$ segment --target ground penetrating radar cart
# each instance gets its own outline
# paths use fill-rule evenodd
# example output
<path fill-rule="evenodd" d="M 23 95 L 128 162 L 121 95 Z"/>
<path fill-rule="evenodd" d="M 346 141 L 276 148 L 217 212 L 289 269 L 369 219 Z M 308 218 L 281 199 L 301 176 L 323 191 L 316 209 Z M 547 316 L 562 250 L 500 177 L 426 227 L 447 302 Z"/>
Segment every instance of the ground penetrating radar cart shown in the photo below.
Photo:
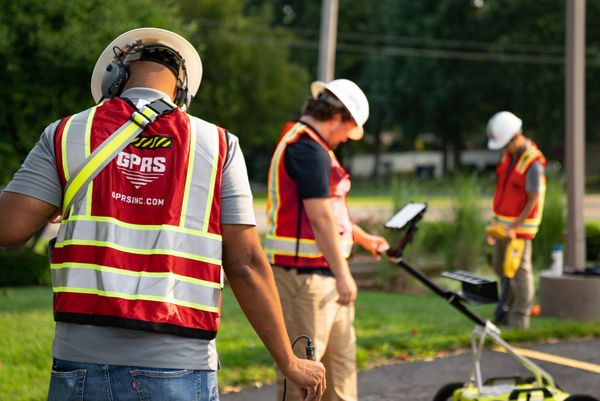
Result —
<path fill-rule="evenodd" d="M 500 335 L 500 329 L 491 322 L 483 320 L 469 309 L 464 303 L 478 304 L 498 302 L 496 282 L 479 277 L 468 272 L 457 271 L 442 273 L 445 277 L 458 280 L 462 283 L 462 292 L 459 293 L 442 289 L 418 270 L 408 264 L 402 257 L 404 249 L 411 241 L 417 229 L 417 223 L 422 219 L 428 205 L 424 203 L 409 203 L 385 224 L 385 228 L 404 233 L 396 245 L 387 251 L 388 258 L 398 265 L 476 324 L 471 335 L 471 342 L 473 354 L 473 364 L 470 376 L 466 383 L 449 383 L 440 388 L 432 401 L 599 401 L 595 398 L 583 395 L 569 395 L 558 387 L 551 375 L 532 361 L 516 352 Z M 503 348 L 533 375 L 529 378 L 512 376 L 482 379 L 481 360 L 486 338 Z"/>

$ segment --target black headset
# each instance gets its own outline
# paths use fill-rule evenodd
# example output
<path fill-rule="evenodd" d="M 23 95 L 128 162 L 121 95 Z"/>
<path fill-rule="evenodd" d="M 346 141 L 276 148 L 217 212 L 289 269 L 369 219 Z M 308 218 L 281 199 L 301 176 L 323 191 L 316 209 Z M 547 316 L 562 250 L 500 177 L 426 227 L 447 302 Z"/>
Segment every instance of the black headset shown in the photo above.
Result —
<path fill-rule="evenodd" d="M 119 96 L 129 78 L 129 71 L 128 64 L 133 61 L 152 61 L 157 62 L 167 67 L 174 73 L 177 78 L 177 82 L 176 93 L 174 103 L 185 110 L 189 107 L 192 97 L 188 90 L 188 86 L 187 71 L 185 65 L 185 61 L 178 52 L 168 47 L 158 44 L 144 45 L 139 41 L 130 46 L 125 50 L 115 46 L 113 49 L 115 56 L 113 60 L 106 68 L 102 78 L 101 87 L 102 97 L 108 99 Z"/>

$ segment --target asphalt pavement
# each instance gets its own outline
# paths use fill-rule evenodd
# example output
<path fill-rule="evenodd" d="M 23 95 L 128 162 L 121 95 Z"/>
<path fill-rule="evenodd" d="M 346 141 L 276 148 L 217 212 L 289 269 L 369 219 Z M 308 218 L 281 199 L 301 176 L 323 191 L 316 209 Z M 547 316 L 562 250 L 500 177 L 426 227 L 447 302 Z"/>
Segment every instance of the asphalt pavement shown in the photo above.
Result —
<path fill-rule="evenodd" d="M 360 373 L 358 379 L 360 401 L 431 401 L 436 393 L 444 384 L 454 382 L 464 382 L 468 379 L 472 365 L 472 355 L 468 350 L 453 355 L 428 361 L 406 362 L 377 367 Z M 600 401 L 600 374 L 591 371 L 549 362 L 533 360 L 541 367 L 549 373 L 563 390 L 571 395 L 582 394 L 597 397 Z M 526 345 L 520 347 L 587 363 L 586 369 L 600 371 L 600 339 Z M 484 379 L 490 377 L 502 377 L 519 375 L 525 377 L 532 376 L 513 357 L 508 354 L 486 349 L 482 358 L 482 372 Z M 236 393 L 221 394 L 221 401 L 238 401 L 275 400 L 275 385 L 268 385 L 261 388 L 249 388 Z"/>

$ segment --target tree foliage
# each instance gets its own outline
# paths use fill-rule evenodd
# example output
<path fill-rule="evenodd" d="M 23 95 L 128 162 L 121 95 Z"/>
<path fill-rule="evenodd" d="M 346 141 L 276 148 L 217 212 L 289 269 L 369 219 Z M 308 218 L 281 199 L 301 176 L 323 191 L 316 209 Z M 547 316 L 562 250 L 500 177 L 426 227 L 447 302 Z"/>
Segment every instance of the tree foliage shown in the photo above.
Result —
<path fill-rule="evenodd" d="M 415 138 L 422 133 L 432 132 L 438 140 L 430 146 L 454 151 L 455 155 L 466 147 L 483 147 L 485 142 L 485 124 L 492 114 L 503 109 L 511 110 L 523 118 L 526 133 L 534 138 L 553 158 L 562 159 L 564 145 L 565 2 L 558 0 L 485 0 L 482 7 L 476 7 L 471 0 L 382 0 L 375 2 L 339 0 L 338 43 L 336 61 L 336 76 L 353 79 L 367 92 L 372 108 L 365 142 L 374 142 L 374 153 L 381 148 L 378 144 L 381 131 L 394 131 L 396 140 L 392 147 L 403 150 L 412 148 Z M 598 80 L 599 54 L 597 43 L 600 38 L 600 27 L 595 22 L 600 16 L 600 1 L 587 1 L 587 116 L 588 140 L 599 140 L 600 98 L 594 89 Z M 313 40 L 317 39 L 321 2 L 307 2 L 299 0 L 250 0 L 253 5 L 265 3 L 274 4 L 275 16 L 273 24 L 313 34 Z M 315 70 L 316 50 L 301 60 L 311 72 Z M 293 19 L 288 18 L 293 8 Z"/>
<path fill-rule="evenodd" d="M 265 181 L 270 156 L 274 148 L 284 122 L 297 116 L 304 100 L 309 94 L 307 73 L 304 69 L 289 62 L 289 49 L 280 43 L 293 35 L 280 29 L 268 27 L 273 9 L 267 5 L 245 12 L 241 0 L 195 0 L 181 3 L 182 15 L 196 27 L 191 39 L 199 47 L 204 66 L 204 79 L 191 109 L 192 113 L 223 126 L 238 136 L 246 157 L 251 178 Z"/>
<path fill-rule="evenodd" d="M 157 26 L 180 32 L 196 45 L 203 61 L 205 77 L 190 111 L 239 135 L 253 178 L 261 182 L 283 121 L 295 116 L 308 92 L 309 80 L 316 79 L 321 1 L 287 0 L 133 0 L 126 2 L 47 0 L 0 1 L 0 70 L 8 84 L 1 85 L 0 133 L 0 183 L 7 182 L 47 123 L 93 104 L 88 88 L 91 70 L 100 51 L 117 34 L 137 26 Z M 409 150 L 423 133 L 432 133 L 435 140 L 426 146 L 458 153 L 465 148 L 485 146 L 485 123 L 494 112 L 507 108 L 523 118 L 526 134 L 531 135 L 552 158 L 562 159 L 564 145 L 564 108 L 565 3 L 560 0 L 485 0 L 481 8 L 466 0 L 379 0 L 375 2 L 340 0 L 336 65 L 336 76 L 352 79 L 364 89 L 371 103 L 371 115 L 366 127 L 365 141 L 344 146 L 346 152 L 382 152 L 384 133 L 394 141 L 388 147 L 395 150 Z M 594 90 L 598 82 L 600 25 L 594 23 L 600 16 L 600 1 L 587 1 L 587 121 L 588 141 L 600 140 L 600 95 Z"/>
<path fill-rule="evenodd" d="M 133 0 L 125 2 L 114 2 L 91 0 L 22 0 L 16 1 L 0 0 L 0 74 L 8 81 L 0 87 L 0 158 L 2 162 L 0 170 L 0 183 L 7 182 L 34 144 L 45 126 L 59 118 L 90 106 L 94 103 L 89 90 L 91 72 L 97 58 L 106 45 L 118 34 L 132 28 L 144 26 L 164 27 L 180 32 L 184 29 L 173 7 L 174 1 L 155 2 L 147 0 Z"/>
<path fill-rule="evenodd" d="M 118 34 L 137 27 L 150 26 L 165 28 L 182 34 L 198 47 L 204 66 L 203 82 L 197 97 L 192 104 L 191 112 L 225 127 L 238 134 L 252 166 L 259 170 L 265 166 L 259 157 L 251 157 L 255 152 L 270 153 L 284 121 L 295 116 L 308 92 L 308 80 L 305 70 L 289 63 L 287 47 L 265 41 L 257 41 L 247 32 L 263 25 L 271 18 L 271 8 L 266 5 L 245 16 L 242 0 L 199 0 L 177 1 L 133 0 L 125 2 L 112 2 L 92 0 L 26 0 L 18 1 L 0 0 L 0 71 L 8 82 L 0 87 L 0 160 L 0 185 L 6 183 L 18 168 L 46 125 L 57 119 L 91 106 L 93 102 L 89 90 L 91 72 L 97 58 L 106 45 Z M 290 34 L 268 27 L 257 38 L 285 39 Z"/>

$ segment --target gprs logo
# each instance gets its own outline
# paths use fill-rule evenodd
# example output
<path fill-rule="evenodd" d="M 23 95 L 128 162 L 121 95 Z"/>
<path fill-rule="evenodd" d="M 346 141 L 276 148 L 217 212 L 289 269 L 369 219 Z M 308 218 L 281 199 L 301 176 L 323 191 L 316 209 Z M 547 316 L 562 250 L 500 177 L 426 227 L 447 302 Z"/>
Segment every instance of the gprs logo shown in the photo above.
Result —
<path fill-rule="evenodd" d="M 146 185 L 154 181 L 166 173 L 166 157 L 141 157 L 137 155 L 124 152 L 120 152 L 117 158 L 117 168 L 123 173 L 127 180 L 131 182 L 136 189 Z"/>

